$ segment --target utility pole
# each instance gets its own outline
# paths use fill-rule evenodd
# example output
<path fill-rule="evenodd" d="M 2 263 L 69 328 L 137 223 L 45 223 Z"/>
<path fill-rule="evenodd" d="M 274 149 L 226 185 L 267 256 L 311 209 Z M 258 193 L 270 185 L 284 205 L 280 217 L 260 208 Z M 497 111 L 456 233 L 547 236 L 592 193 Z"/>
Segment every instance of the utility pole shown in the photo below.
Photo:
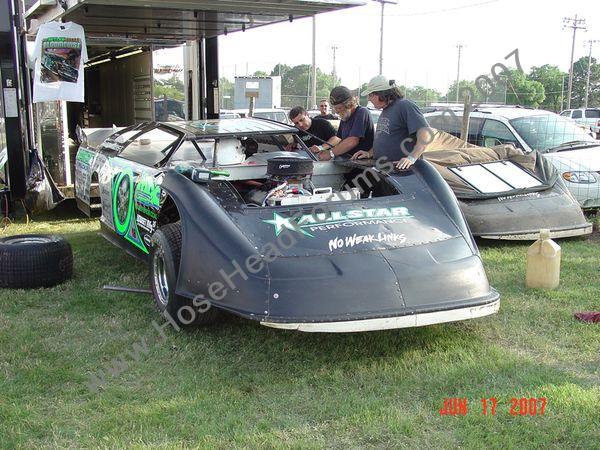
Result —
<path fill-rule="evenodd" d="M 311 108 L 316 108 L 316 97 L 317 81 L 316 76 L 317 78 L 316 63 L 316 17 L 314 14 L 312 17 L 312 92 L 311 103 L 312 101 Z"/>
<path fill-rule="evenodd" d="M 381 4 L 381 9 L 380 32 L 380 46 L 379 69 L 379 75 L 382 75 L 383 61 L 383 49 L 384 15 L 384 7 L 386 3 L 395 4 L 397 3 L 397 0 L 374 0 Z"/>
<path fill-rule="evenodd" d="M 562 78 L 561 91 L 561 106 L 560 111 L 562 112 L 564 108 L 564 88 L 565 82 L 565 78 L 564 74 Z"/>
<path fill-rule="evenodd" d="M 600 43 L 600 40 L 587 40 L 586 43 L 589 44 L 588 68 L 587 72 L 586 83 L 586 85 L 584 103 L 584 108 L 588 108 L 589 86 L 590 82 L 591 64 L 592 47 L 594 43 Z"/>
<path fill-rule="evenodd" d="M 311 76 L 312 72 L 310 68 L 309 69 L 307 75 L 307 79 L 306 104 L 306 108 L 307 110 L 310 109 L 309 102 L 310 102 L 310 98 Z"/>
<path fill-rule="evenodd" d="M 333 52 L 333 60 L 332 75 L 334 82 L 335 84 L 336 82 L 337 75 L 336 72 L 336 52 L 339 47 L 334 45 L 331 48 Z"/>
<path fill-rule="evenodd" d="M 563 28 L 573 28 L 572 45 L 570 63 L 569 77 L 567 105 L 567 109 L 570 109 L 571 99 L 572 93 L 573 71 L 573 66 L 574 54 L 576 35 L 577 30 L 580 29 L 586 30 L 585 23 L 585 19 L 581 18 L 578 19 L 576 14 L 574 18 L 563 18 Z"/>
<path fill-rule="evenodd" d="M 459 100 L 459 92 L 460 72 L 460 67 L 461 51 L 464 46 L 465 45 L 460 44 L 456 45 L 456 46 L 458 50 L 457 71 L 456 86 L 456 101 L 458 104 Z"/>

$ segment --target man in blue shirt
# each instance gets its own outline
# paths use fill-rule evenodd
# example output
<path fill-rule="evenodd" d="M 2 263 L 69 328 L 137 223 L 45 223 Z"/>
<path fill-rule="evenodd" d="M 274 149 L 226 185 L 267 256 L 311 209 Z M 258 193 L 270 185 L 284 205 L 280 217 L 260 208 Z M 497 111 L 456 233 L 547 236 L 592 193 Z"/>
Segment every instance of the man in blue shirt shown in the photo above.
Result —
<path fill-rule="evenodd" d="M 371 158 L 378 159 L 384 157 L 389 161 L 395 161 L 397 169 L 406 169 L 413 165 L 424 151 L 427 145 L 433 139 L 433 133 L 426 120 L 416 104 L 409 100 L 405 99 L 393 80 L 389 80 L 382 75 L 372 78 L 362 95 L 367 95 L 375 108 L 383 110 L 379 119 L 372 149 L 355 153 L 353 159 Z"/>
<path fill-rule="evenodd" d="M 348 88 L 344 86 L 338 86 L 333 88 L 330 94 L 330 102 L 334 109 L 340 118 L 340 124 L 336 135 L 331 138 L 325 143 L 314 150 L 320 160 L 325 161 L 341 155 L 351 156 L 360 151 L 367 151 L 371 149 L 373 145 L 374 133 L 374 126 L 368 109 L 359 105 L 357 100 L 352 94 Z"/>

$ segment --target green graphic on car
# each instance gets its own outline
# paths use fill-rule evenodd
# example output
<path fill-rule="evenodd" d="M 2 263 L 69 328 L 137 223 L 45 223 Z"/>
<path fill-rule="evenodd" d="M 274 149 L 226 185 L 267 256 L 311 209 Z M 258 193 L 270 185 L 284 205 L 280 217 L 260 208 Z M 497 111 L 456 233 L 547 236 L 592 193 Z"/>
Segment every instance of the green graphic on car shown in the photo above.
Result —
<path fill-rule="evenodd" d="M 112 207 L 114 227 L 117 233 L 148 255 L 149 251 L 139 231 L 138 222 L 149 223 L 145 216 L 153 220 L 157 220 L 157 212 L 160 205 L 160 197 L 161 189 L 154 181 L 153 177 L 143 173 L 136 178 L 130 167 L 117 168 L 118 172 L 113 178 L 112 191 Z"/>

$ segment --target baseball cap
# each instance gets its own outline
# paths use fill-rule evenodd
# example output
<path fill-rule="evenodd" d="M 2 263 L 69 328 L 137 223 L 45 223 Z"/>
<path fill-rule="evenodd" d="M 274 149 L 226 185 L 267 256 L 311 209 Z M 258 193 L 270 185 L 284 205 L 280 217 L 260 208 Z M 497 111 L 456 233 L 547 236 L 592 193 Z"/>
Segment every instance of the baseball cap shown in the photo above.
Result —
<path fill-rule="evenodd" d="M 388 80 L 384 75 L 379 75 L 372 78 L 369 82 L 365 90 L 361 92 L 361 96 L 366 96 L 374 92 L 385 91 L 391 89 L 394 85 L 394 80 Z"/>
<path fill-rule="evenodd" d="M 352 93 L 347 87 L 343 86 L 337 86 L 332 89 L 330 93 L 330 103 L 335 106 L 344 102 L 352 98 Z"/>

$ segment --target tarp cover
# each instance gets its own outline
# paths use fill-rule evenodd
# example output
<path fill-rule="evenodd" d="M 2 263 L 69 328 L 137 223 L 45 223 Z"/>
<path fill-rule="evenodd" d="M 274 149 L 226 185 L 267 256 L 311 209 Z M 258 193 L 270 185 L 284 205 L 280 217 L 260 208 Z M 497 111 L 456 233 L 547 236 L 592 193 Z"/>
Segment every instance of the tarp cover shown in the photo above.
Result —
<path fill-rule="evenodd" d="M 537 152 L 526 153 L 510 144 L 499 145 L 491 148 L 476 146 L 440 130 L 433 129 L 433 140 L 427 147 L 423 157 L 437 169 L 452 189 L 458 198 L 490 198 L 544 190 L 551 188 L 559 175 L 553 165 Z M 448 168 L 473 164 L 500 161 L 512 161 L 541 180 L 542 185 L 526 189 L 519 189 L 494 193 L 480 193 L 454 173 Z"/>

